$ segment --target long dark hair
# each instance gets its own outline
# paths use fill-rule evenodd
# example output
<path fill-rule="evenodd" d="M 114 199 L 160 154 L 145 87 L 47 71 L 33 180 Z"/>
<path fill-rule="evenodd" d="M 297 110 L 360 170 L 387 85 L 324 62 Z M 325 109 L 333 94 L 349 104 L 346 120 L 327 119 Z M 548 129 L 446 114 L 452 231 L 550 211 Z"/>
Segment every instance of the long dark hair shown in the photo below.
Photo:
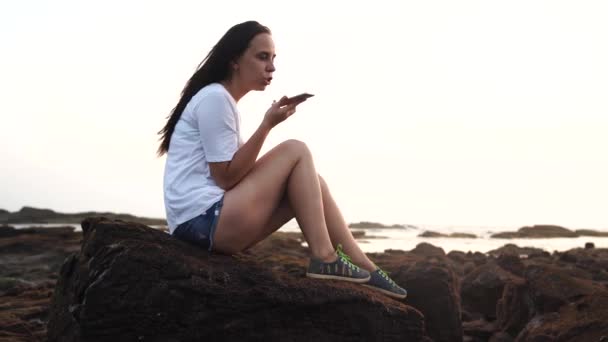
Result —
<path fill-rule="evenodd" d="M 157 134 L 162 134 L 161 143 L 157 151 L 159 157 L 168 152 L 172 135 L 176 125 L 184 110 L 191 98 L 202 88 L 212 83 L 223 81 L 231 76 L 231 63 L 237 60 L 245 51 L 254 37 L 261 33 L 271 33 L 269 29 L 255 21 L 248 21 L 236 25 L 229 29 L 211 50 L 205 58 L 198 66 L 196 71 L 191 77 L 182 91 L 180 100 L 168 116 L 168 120 L 166 124 Z"/>

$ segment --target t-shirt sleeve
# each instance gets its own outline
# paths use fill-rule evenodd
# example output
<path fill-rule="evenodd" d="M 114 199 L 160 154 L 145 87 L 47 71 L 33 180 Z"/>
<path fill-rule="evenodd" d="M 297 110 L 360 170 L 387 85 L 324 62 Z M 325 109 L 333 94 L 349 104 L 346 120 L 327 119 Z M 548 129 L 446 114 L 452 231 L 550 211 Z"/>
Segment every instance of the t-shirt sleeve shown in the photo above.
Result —
<path fill-rule="evenodd" d="M 238 136 L 236 119 L 229 101 L 223 94 L 217 94 L 213 93 L 204 97 L 198 104 L 195 109 L 194 113 L 197 119 L 202 145 L 208 162 L 219 162 L 230 161 L 237 150 L 239 146 L 239 136 Z"/>

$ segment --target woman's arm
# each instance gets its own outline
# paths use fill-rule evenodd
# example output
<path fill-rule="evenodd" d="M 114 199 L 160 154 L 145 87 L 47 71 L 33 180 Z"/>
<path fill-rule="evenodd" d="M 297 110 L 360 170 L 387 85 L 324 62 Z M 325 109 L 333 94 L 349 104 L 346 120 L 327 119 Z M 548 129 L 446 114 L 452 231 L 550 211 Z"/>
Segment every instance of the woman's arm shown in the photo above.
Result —
<path fill-rule="evenodd" d="M 287 102 L 287 97 L 283 97 L 282 99 L 274 103 L 266 113 L 262 122 L 258 128 L 245 144 L 238 149 L 231 161 L 223 162 L 210 162 L 209 165 L 211 174 L 218 186 L 225 190 L 228 190 L 235 186 L 254 166 L 263 144 L 271 129 L 294 113 L 297 105 L 303 102 L 303 101 L 287 105 L 283 105 Z"/>
<path fill-rule="evenodd" d="M 209 164 L 211 174 L 218 186 L 225 190 L 228 190 L 238 183 L 253 167 L 263 144 L 271 129 L 272 128 L 262 123 L 246 143 L 241 146 L 234 155 L 232 161 L 222 162 L 214 162 Z"/>

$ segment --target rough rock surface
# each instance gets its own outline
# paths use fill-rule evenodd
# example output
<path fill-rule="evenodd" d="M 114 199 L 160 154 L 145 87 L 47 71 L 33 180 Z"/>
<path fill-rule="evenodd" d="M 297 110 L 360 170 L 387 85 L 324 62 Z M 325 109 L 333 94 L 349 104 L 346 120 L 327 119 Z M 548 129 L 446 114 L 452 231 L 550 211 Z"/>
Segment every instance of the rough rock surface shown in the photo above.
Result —
<path fill-rule="evenodd" d="M 304 277 L 304 268 L 296 263 L 285 263 L 288 256 L 281 256 L 281 267 L 298 266 L 289 272 L 272 267 L 273 259 L 252 253 L 235 256 L 209 255 L 200 249 L 144 225 L 94 218 L 83 221 L 84 240 L 81 252 L 70 257 L 63 266 L 54 294 L 48 328 L 49 341 L 67 341 L 100 340 L 110 336 L 115 340 L 192 341 L 229 341 L 254 340 L 319 341 L 354 340 L 385 341 L 422 340 L 425 330 L 423 316 L 415 309 L 359 285 L 333 281 L 318 281 Z"/>
<path fill-rule="evenodd" d="M 530 321 L 522 332 L 517 337 L 516 341 L 561 341 L 584 342 L 597 341 L 599 342 L 608 341 L 608 293 L 602 293 L 582 297 L 579 299 L 561 307 L 559 311 L 537 316 Z"/>
<path fill-rule="evenodd" d="M 451 262 L 442 249 L 426 243 L 422 243 L 410 252 L 386 252 L 382 254 L 372 255 L 372 259 L 377 260 L 378 265 L 392 271 L 390 275 L 397 283 L 403 285 L 408 291 L 407 303 L 419 310 L 425 317 L 427 335 L 435 341 L 461 341 L 463 337 L 460 300 L 460 281 L 452 266 Z"/>
<path fill-rule="evenodd" d="M 243 318 L 235 316 L 233 325 L 220 325 L 214 331 L 227 330 L 218 339 L 232 339 L 249 325 L 247 340 L 261 339 L 256 331 L 272 331 L 265 337 L 269 340 L 289 340 L 280 330 L 301 329 L 306 325 L 313 332 L 300 340 L 352 340 L 356 341 L 413 340 L 402 336 L 373 335 L 374 329 L 399 325 L 403 310 L 415 320 L 424 315 L 424 334 L 436 341 L 608 341 L 607 293 L 608 289 L 608 248 L 579 248 L 551 254 L 540 249 L 507 245 L 487 254 L 453 251 L 446 255 L 442 249 L 427 243 L 421 244 L 411 251 L 391 250 L 369 256 L 409 291 L 409 297 L 403 301 L 396 301 L 357 285 L 331 282 L 320 284 L 304 277 L 309 252 L 301 246 L 302 234 L 277 232 L 247 252 L 234 257 L 210 256 L 194 247 L 144 226 L 102 220 L 110 229 L 92 229 L 87 241 L 82 245 L 82 234 L 69 227 L 16 229 L 0 226 L 0 341 L 45 341 L 49 317 L 55 317 L 48 328 L 57 329 L 58 319 L 65 319 L 69 328 L 52 340 L 73 340 L 83 331 L 97 331 L 113 318 L 132 322 L 131 330 L 110 329 L 90 341 L 153 340 L 175 341 L 188 339 L 188 325 L 202 321 L 229 322 L 231 310 L 245 306 Z M 63 269 L 68 276 L 59 282 L 56 290 L 63 289 L 63 303 L 73 300 L 67 311 L 51 312 L 50 305 L 59 273 L 67 256 L 69 261 Z M 134 337 L 124 332 L 159 323 L 153 332 L 170 330 L 167 321 L 186 333 L 184 338 L 167 333 L 153 338 L 147 333 Z M 477 279 L 491 281 L 477 283 L 478 295 L 461 296 L 463 284 L 480 275 L 483 268 L 496 271 L 502 278 L 486 274 Z M 191 313 L 209 303 L 216 306 L 185 318 L 178 313 L 170 319 L 155 309 L 163 306 Z M 212 293 L 221 295 L 223 290 L 234 291 L 233 301 L 237 303 L 192 300 Z M 114 291 L 125 291 L 121 294 L 140 303 L 130 305 L 119 297 L 113 301 L 102 299 L 106 295 L 117 296 Z M 388 309 L 389 313 L 361 314 L 360 306 Z M 359 335 L 340 330 L 352 327 L 341 321 L 349 315 L 357 326 L 353 328 Z M 68 293 L 84 289 L 81 305 Z M 81 326 L 74 318 L 98 317 Z M 284 308 L 289 300 L 299 304 L 291 312 Z M 279 328 L 269 318 L 277 314 L 281 315 Z M 305 307 L 301 302 L 308 299 L 311 291 L 317 296 Z M 88 286 L 69 289 L 67 285 L 87 282 Z M 105 279 L 113 280 L 114 289 L 104 287 Z M 111 315 L 101 318 L 101 312 L 109 308 Z M 264 308 L 267 313 L 253 314 L 259 308 Z M 89 254 L 81 254 L 81 244 Z M 429 337 L 422 336 L 422 341 L 432 341 Z M 236 285 L 225 287 L 224 282 Z M 210 286 L 208 291 L 199 287 Z"/>
<path fill-rule="evenodd" d="M 489 263 L 479 267 L 468 274 L 463 280 L 461 294 L 465 310 L 480 313 L 488 320 L 496 320 L 496 306 L 499 300 L 503 295 L 504 287 L 508 284 L 523 284 L 524 280 L 505 270 L 495 263 Z"/>
<path fill-rule="evenodd" d="M 10 226 L 0 226 L 0 341 L 39 341 L 44 339 L 50 303 L 59 269 L 67 256 L 80 249 L 81 234 L 74 232 L 72 227 L 42 228 L 34 228 L 16 229 Z"/>

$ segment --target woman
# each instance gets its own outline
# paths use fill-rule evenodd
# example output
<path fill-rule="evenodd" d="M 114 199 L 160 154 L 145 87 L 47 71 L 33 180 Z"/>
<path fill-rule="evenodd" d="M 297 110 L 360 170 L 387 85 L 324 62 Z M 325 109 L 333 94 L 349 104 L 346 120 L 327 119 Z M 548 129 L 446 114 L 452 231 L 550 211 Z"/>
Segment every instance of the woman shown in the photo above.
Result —
<path fill-rule="evenodd" d="M 265 238 L 295 217 L 313 254 L 306 275 L 311 278 L 344 280 L 363 284 L 397 298 L 405 298 L 406 293 L 367 257 L 358 246 L 330 193 L 327 184 L 316 172 L 312 156 L 304 143 L 294 140 L 281 143 L 258 160 L 260 150 L 267 136 L 274 127 L 295 113 L 297 106 L 306 99 L 294 101 L 284 97 L 272 103 L 254 134 L 245 143 L 240 137 L 240 118 L 237 108 L 237 102 L 251 90 L 263 90 L 271 83 L 274 70 L 275 50 L 270 30 L 253 20 L 233 26 L 213 48 L 186 85 L 164 128 L 160 132 L 162 141 L 158 151 L 159 155 L 167 154 L 164 178 L 164 198 L 168 224 L 171 234 L 181 239 L 193 242 L 209 250 L 230 254 L 245 250 Z"/>

